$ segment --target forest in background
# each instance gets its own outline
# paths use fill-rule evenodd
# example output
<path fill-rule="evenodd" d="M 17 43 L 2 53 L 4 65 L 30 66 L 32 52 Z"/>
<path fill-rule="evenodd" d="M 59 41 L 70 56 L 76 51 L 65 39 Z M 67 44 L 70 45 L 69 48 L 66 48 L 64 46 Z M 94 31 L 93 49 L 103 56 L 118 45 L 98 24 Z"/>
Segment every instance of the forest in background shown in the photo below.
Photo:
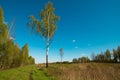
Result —
<path fill-rule="evenodd" d="M 33 57 L 31 56 L 29 56 L 28 45 L 29 44 L 25 44 L 21 49 L 18 45 L 19 44 L 15 44 L 13 40 L 11 35 L 10 35 L 8 30 L 8 26 L 9 25 L 5 24 L 4 19 L 3 11 L 1 7 L 0 8 L 0 69 L 3 69 L 1 70 L 15 67 L 23 66 L 31 64 L 35 64 L 35 61 Z"/>
<path fill-rule="evenodd" d="M 91 60 L 87 57 L 83 56 L 83 57 L 76 59 L 78 58 L 74 58 L 72 62 L 75 63 L 80 63 L 78 62 L 85 63 L 90 62 L 94 62 L 107 63 L 116 63 L 120 62 L 120 47 L 119 45 L 117 49 L 113 49 L 111 53 L 109 49 L 108 49 L 104 52 L 99 53 L 101 54 L 96 54 L 92 53 L 91 56 Z"/>

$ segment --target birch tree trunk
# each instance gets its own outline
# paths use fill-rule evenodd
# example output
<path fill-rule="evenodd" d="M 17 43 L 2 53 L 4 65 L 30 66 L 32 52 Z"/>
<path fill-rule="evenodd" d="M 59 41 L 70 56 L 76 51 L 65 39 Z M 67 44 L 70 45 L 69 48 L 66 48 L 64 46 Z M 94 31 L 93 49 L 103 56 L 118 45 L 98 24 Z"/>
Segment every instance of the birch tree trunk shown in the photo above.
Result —
<path fill-rule="evenodd" d="M 48 68 L 48 55 L 49 49 L 49 45 L 47 43 L 46 50 L 46 68 Z"/>

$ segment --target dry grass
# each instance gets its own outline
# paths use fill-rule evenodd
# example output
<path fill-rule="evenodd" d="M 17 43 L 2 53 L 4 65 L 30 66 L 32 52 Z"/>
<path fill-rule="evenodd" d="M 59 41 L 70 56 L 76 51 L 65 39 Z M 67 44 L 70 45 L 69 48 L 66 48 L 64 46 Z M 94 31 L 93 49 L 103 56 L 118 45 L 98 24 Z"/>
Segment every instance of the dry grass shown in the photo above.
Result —
<path fill-rule="evenodd" d="M 100 63 L 82 63 L 80 64 L 62 64 L 64 65 L 56 64 L 50 64 L 49 68 L 47 69 L 44 68 L 44 70 L 48 76 L 52 76 L 53 78 L 53 80 L 120 80 L 120 64 L 116 64 Z"/>

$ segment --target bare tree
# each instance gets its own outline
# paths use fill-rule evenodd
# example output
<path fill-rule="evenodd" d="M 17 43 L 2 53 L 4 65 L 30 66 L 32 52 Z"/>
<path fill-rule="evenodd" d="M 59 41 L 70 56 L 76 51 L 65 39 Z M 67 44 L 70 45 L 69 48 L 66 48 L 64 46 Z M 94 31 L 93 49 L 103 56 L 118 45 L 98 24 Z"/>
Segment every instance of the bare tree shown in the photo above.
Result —
<path fill-rule="evenodd" d="M 59 50 L 60 52 L 61 62 L 62 64 L 63 53 L 64 55 L 63 50 L 63 48 L 59 48 L 61 49 Z"/>

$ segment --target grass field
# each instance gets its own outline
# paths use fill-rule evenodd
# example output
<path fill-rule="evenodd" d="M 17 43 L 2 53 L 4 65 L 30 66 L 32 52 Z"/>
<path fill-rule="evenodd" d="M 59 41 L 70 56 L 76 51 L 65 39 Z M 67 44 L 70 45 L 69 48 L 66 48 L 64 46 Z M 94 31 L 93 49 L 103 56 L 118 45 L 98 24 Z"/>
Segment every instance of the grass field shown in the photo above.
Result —
<path fill-rule="evenodd" d="M 43 71 L 36 69 L 38 68 L 34 65 L 30 66 L 29 66 L 17 68 L 6 70 L 0 71 L 0 80 L 50 80 L 50 77 L 47 77 L 44 73 Z"/>
<path fill-rule="evenodd" d="M 63 65 L 59 64 L 49 64 L 49 68 L 47 70 L 43 64 L 41 65 L 35 65 L 23 67 L 17 68 L 6 70 L 0 71 L 0 80 L 120 80 L 120 64 L 103 63 L 82 63 L 78 64 L 61 64 Z"/>

